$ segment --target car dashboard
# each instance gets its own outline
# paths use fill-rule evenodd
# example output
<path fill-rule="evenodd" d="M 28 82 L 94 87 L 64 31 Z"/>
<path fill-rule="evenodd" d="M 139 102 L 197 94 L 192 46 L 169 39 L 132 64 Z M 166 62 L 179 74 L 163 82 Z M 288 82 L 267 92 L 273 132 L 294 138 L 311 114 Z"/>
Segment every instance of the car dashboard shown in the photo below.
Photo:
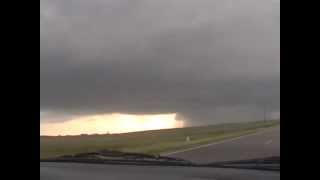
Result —
<path fill-rule="evenodd" d="M 280 180 L 280 171 L 268 171 L 256 170 L 242 169 L 224 168 L 202 167 L 164 166 L 150 166 L 128 165 L 95 164 L 75 163 L 56 163 L 40 162 L 40 179 L 43 180 L 129 180 L 172 180 L 237 180 Z"/>

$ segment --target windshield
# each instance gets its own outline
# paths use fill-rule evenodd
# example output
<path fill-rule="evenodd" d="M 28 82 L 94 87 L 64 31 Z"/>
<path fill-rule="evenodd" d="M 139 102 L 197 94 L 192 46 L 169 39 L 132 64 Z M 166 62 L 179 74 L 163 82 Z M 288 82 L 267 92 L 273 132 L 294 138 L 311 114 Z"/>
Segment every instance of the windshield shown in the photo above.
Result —
<path fill-rule="evenodd" d="M 217 165 L 211 163 L 250 160 L 256 160 L 262 158 L 276 158 L 279 162 L 280 152 L 280 0 L 96 0 L 40 0 L 40 160 L 84 161 L 107 162 L 144 163 L 149 162 L 166 165 Z"/>

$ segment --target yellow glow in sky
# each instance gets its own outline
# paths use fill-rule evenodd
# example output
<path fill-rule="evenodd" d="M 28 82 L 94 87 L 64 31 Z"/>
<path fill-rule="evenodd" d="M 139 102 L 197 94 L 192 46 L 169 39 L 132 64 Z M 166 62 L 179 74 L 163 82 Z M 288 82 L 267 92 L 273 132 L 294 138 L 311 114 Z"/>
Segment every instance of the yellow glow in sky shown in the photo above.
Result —
<path fill-rule="evenodd" d="M 61 135 L 69 135 L 90 134 L 99 133 L 97 134 L 114 133 L 121 133 L 139 131 L 161 129 L 174 128 L 183 127 L 183 121 L 176 119 L 176 114 L 169 114 L 147 115 L 140 115 L 118 114 L 107 114 L 105 115 L 101 115 L 89 116 L 73 119 L 72 120 L 58 123 L 48 123 L 40 124 L 41 135 L 48 135 L 52 136 Z"/>

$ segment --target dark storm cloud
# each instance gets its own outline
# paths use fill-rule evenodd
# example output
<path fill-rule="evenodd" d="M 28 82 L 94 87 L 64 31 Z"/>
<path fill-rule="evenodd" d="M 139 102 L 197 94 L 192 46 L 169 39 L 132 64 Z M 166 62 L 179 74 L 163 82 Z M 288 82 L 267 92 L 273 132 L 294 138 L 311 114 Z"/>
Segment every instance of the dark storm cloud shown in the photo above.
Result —
<path fill-rule="evenodd" d="M 87 114 L 118 112 L 127 113 L 167 113 L 176 112 L 193 122 L 202 123 L 213 123 L 218 120 L 249 119 L 261 117 L 262 106 L 267 106 L 270 111 L 280 111 L 280 51 L 279 2 L 266 0 L 246 0 L 242 1 L 232 0 L 157 0 L 153 1 L 147 0 L 51 0 L 41 0 L 40 12 L 40 115 L 42 120 L 65 119 L 64 117 Z"/>

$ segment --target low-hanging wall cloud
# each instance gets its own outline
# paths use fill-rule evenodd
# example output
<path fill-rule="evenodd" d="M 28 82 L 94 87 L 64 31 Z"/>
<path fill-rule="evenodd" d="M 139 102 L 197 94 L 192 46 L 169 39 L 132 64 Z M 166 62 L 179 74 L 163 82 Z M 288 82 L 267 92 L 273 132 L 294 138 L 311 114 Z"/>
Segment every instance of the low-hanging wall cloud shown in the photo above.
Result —
<path fill-rule="evenodd" d="M 209 124 L 220 122 L 255 120 L 263 119 L 262 112 L 266 107 L 269 112 L 280 112 L 280 1 L 262 0 L 135 0 L 42 0 L 40 4 L 40 116 L 41 122 L 58 121 L 65 121 L 74 116 L 111 113 L 154 114 L 177 113 L 191 124 Z"/>

